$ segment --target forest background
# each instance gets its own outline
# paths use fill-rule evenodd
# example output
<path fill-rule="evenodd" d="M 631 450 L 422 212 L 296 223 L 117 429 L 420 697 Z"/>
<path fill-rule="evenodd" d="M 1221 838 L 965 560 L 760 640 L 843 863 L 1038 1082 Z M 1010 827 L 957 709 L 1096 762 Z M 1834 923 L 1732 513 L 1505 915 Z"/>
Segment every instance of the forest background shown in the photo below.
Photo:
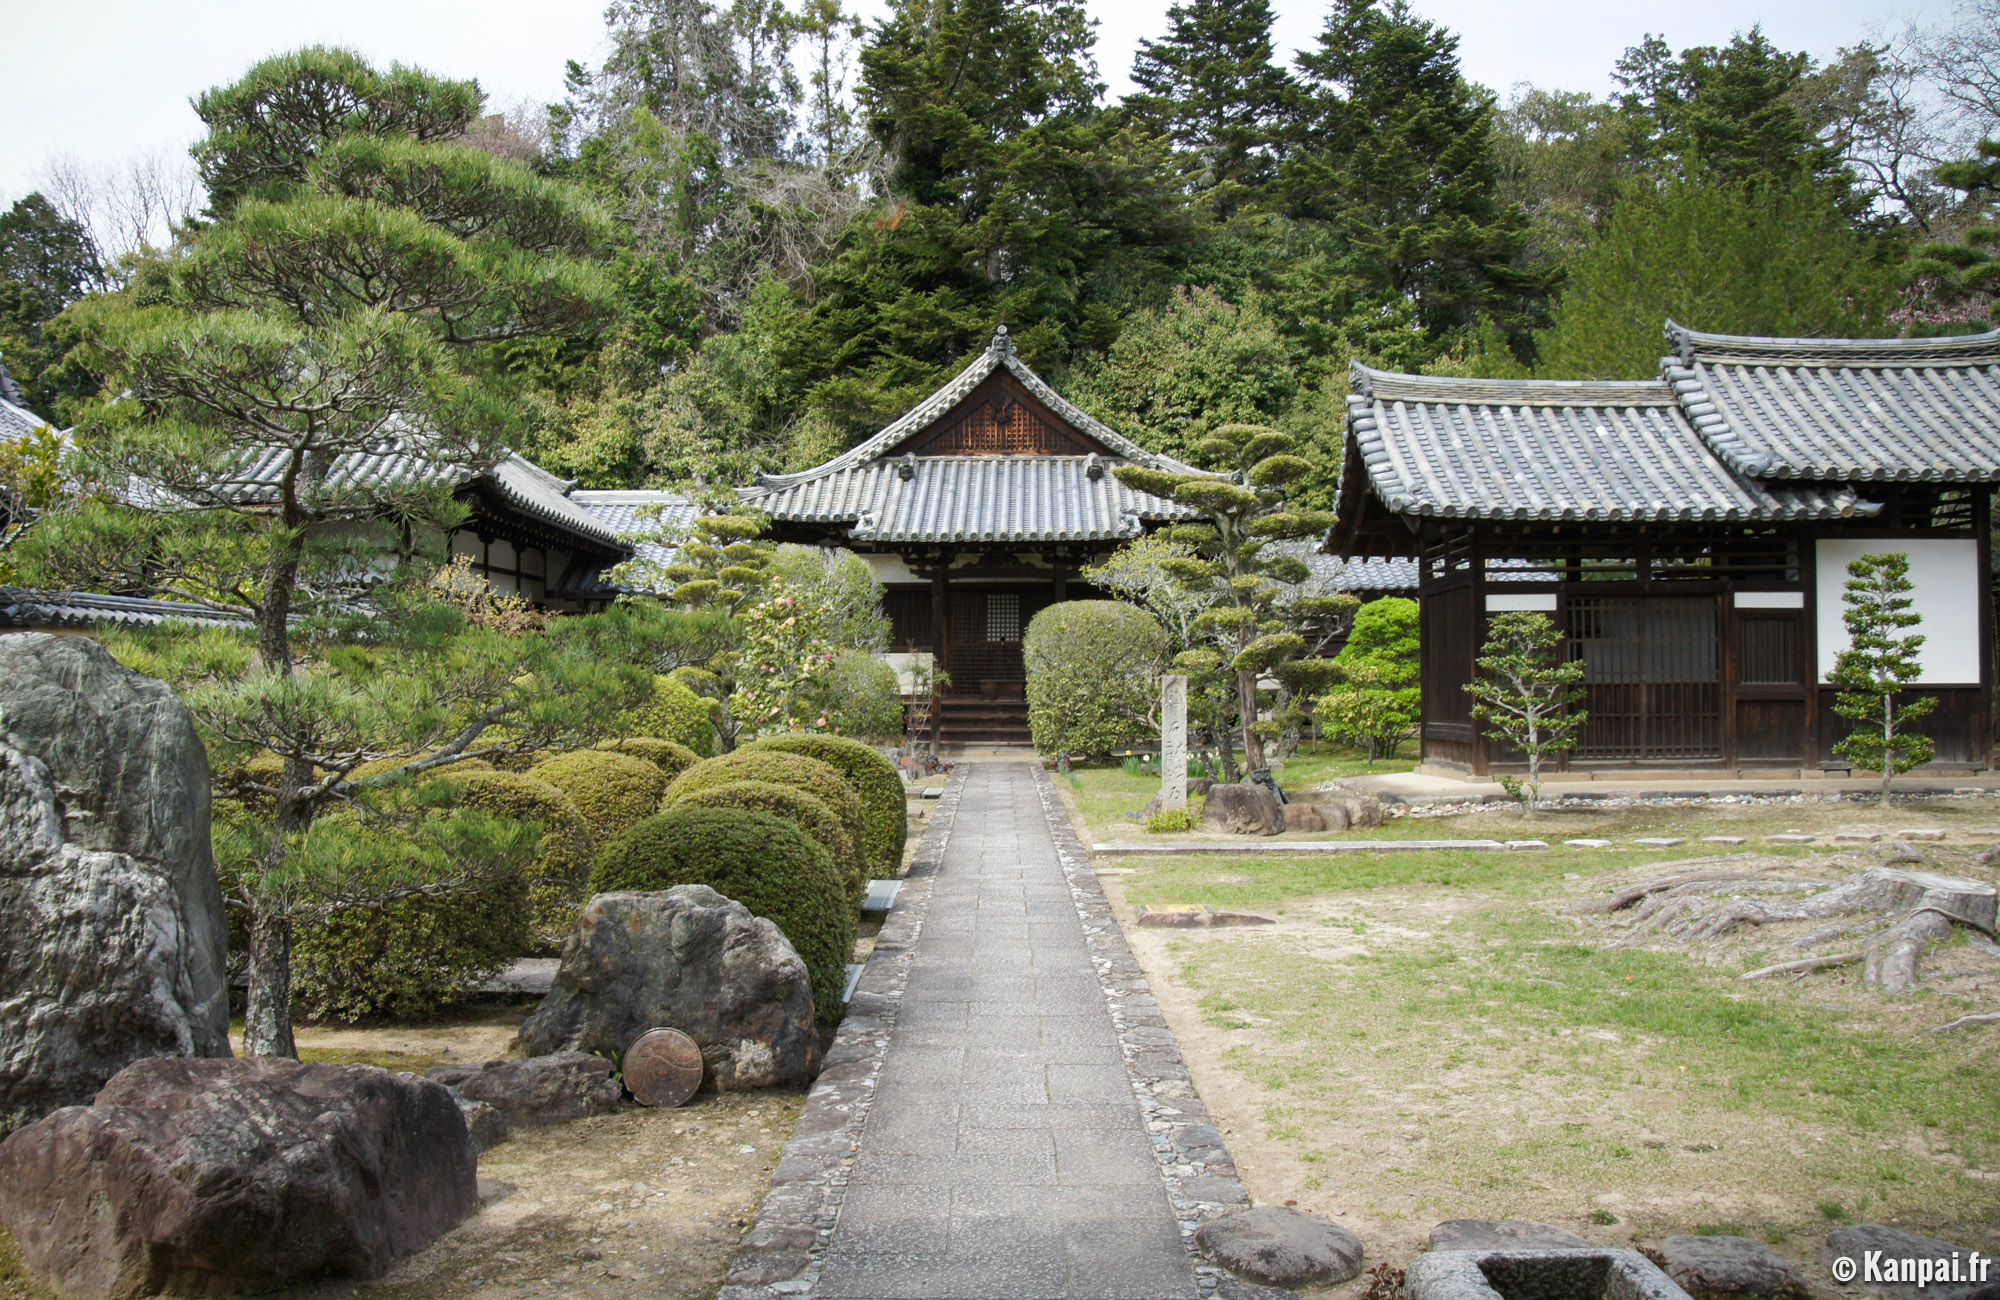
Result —
<path fill-rule="evenodd" d="M 608 212 L 616 308 L 573 335 L 523 340 L 504 349 L 526 456 L 589 487 L 717 485 L 817 463 L 860 440 L 936 387 L 1006 323 L 1026 360 L 1087 410 L 1151 448 L 1200 462 L 1205 435 L 1229 423 L 1271 424 L 1295 437 L 1315 469 L 1296 489 L 1308 505 L 1330 505 L 1350 360 L 1434 374 L 1636 377 L 1655 373 L 1665 318 L 1724 333 L 1849 335 L 1956 333 L 1989 327 L 1995 298 L 2000 150 L 1982 144 L 2000 125 L 2000 0 L 1971 0 L 1937 25 L 1843 50 L 1826 62 L 1776 48 L 1754 27 L 1721 46 L 1681 49 L 1642 31 L 1614 69 L 1611 97 L 1516 87 L 1505 103 L 1461 75 L 1455 36 L 1405 4 L 1334 0 L 1317 42 L 1288 65 L 1276 56 L 1266 0 L 1189 0 L 1170 9 L 1166 35 L 1140 44 L 1129 96 L 1107 100 L 1086 6 L 1061 0 L 899 0 L 881 21 L 863 25 L 836 0 L 620 0 L 607 11 L 609 53 L 597 67 L 572 62 L 562 103 L 479 118 L 465 141 L 586 188 Z M 156 166 L 109 180 L 62 173 L 0 216 L 0 352 L 26 406 L 61 422 L 100 388 L 62 312 L 88 294 L 141 291 L 160 228 L 183 240 L 208 219 L 214 197 Z"/>

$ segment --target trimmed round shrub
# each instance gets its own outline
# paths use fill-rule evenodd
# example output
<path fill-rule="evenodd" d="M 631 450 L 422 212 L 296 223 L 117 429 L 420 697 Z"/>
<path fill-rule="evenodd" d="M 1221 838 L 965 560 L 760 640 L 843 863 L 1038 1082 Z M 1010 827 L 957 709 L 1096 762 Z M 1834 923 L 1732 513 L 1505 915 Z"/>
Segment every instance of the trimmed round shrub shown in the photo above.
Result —
<path fill-rule="evenodd" d="M 749 752 L 774 751 L 801 755 L 824 763 L 838 771 L 862 801 L 865 821 L 864 854 L 868 870 L 880 878 L 893 877 L 899 872 L 908 831 L 907 794 L 897 766 L 886 756 L 866 744 L 842 737 L 804 734 L 770 736 L 745 748 Z"/>
<path fill-rule="evenodd" d="M 588 880 L 594 846 L 588 824 L 575 801 L 557 787 L 533 775 L 500 771 L 469 772 L 454 770 L 453 782 L 460 790 L 460 801 L 519 821 L 539 823 L 543 830 L 535 858 L 524 871 L 529 928 L 535 941 L 543 948 L 559 947 L 573 927 L 576 912 L 588 896 Z"/>
<path fill-rule="evenodd" d="M 699 697 L 710 700 L 719 700 L 726 694 L 720 677 L 707 669 L 685 665 L 671 670 L 667 675 L 671 680 L 681 683 Z"/>
<path fill-rule="evenodd" d="M 1102 755 L 1117 747 L 1150 741 L 1157 733 L 1149 718 L 1157 699 L 1157 676 L 1169 653 L 1166 632 L 1152 614 L 1120 601 L 1068 601 L 1049 606 L 1033 616 L 1022 645 L 1031 736 L 1039 754 Z"/>
<path fill-rule="evenodd" d="M 672 781 L 662 803 L 670 805 L 689 792 L 738 781 L 766 782 L 800 789 L 820 799 L 835 814 L 859 852 L 867 843 L 866 819 L 860 797 L 837 769 L 827 763 L 802 755 L 769 750 L 745 749 L 700 762 Z M 866 863 L 859 860 L 836 865 L 865 874 Z"/>
<path fill-rule="evenodd" d="M 532 769 L 532 775 L 570 796 L 600 843 L 615 837 L 658 809 L 668 779 L 656 765 L 631 755 L 593 749 L 576 751 L 548 759 Z"/>
<path fill-rule="evenodd" d="M 635 757 L 651 763 L 660 769 L 667 778 L 671 779 L 700 761 L 701 757 L 685 745 L 672 740 L 647 736 L 635 736 L 600 743 L 593 748 Z"/>
<path fill-rule="evenodd" d="M 667 801 L 666 806 L 744 808 L 771 813 L 797 824 L 827 850 L 841 874 L 852 904 L 857 910 L 866 891 L 866 877 L 861 868 L 861 854 L 849 833 L 823 800 L 797 787 L 761 781 L 735 781 L 685 792 Z"/>
<path fill-rule="evenodd" d="M 847 965 L 853 954 L 858 919 L 829 853 L 794 823 L 768 813 L 740 808 L 711 808 L 680 805 L 647 818 L 599 852 L 592 873 L 592 892 L 665 890 L 682 884 L 705 884 L 775 924 L 805 962 L 814 990 L 817 1018 L 824 1026 L 839 1022 Z"/>
<path fill-rule="evenodd" d="M 897 672 L 879 656 L 865 651 L 846 649 L 837 651 L 825 672 L 815 681 L 813 695 L 822 711 L 823 726 L 837 736 L 885 739 L 900 743 L 905 727 L 904 705 Z"/>
<path fill-rule="evenodd" d="M 713 705 L 682 682 L 670 676 L 655 675 L 652 699 L 627 715 L 628 729 L 633 735 L 665 738 L 686 746 L 699 757 L 709 757 L 714 751 Z"/>

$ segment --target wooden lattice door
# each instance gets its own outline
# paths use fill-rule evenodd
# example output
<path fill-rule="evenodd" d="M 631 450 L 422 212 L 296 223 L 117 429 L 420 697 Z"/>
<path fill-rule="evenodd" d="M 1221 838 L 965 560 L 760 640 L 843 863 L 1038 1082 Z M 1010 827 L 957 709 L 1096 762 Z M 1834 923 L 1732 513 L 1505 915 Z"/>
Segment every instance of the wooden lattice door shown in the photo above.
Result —
<path fill-rule="evenodd" d="M 1706 761 L 1723 757 L 1721 654 L 1718 608 L 1715 598 L 1571 597 L 1565 602 L 1570 657 L 1584 664 L 1585 707 L 1589 714 L 1573 757 L 1585 761 Z"/>

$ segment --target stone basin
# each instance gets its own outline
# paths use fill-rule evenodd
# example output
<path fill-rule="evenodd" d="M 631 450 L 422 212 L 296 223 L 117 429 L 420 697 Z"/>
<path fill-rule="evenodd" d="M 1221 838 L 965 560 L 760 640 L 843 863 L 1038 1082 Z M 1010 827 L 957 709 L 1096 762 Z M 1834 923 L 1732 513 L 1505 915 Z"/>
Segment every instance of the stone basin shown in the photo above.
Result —
<path fill-rule="evenodd" d="M 1437 1250 L 1418 1257 L 1408 1269 L 1406 1283 L 1409 1300 L 1691 1300 L 1686 1292 L 1653 1263 L 1635 1251 L 1604 1248 L 1567 1248 L 1563 1249 Z"/>

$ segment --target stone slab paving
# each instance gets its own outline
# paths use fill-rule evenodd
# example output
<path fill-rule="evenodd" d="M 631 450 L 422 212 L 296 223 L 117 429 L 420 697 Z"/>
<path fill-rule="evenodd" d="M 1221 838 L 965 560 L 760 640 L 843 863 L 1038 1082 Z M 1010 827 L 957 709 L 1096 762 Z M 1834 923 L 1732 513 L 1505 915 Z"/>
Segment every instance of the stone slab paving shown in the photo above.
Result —
<path fill-rule="evenodd" d="M 830 1300 L 1069 1300 L 1203 1300 L 1222 1279 L 1190 1256 L 1187 1241 L 1200 1221 L 1246 1198 L 1045 773 L 1026 763 L 960 764 L 877 947 L 754 1228 L 740 1250 L 721 1300 L 810 1295 Z"/>

